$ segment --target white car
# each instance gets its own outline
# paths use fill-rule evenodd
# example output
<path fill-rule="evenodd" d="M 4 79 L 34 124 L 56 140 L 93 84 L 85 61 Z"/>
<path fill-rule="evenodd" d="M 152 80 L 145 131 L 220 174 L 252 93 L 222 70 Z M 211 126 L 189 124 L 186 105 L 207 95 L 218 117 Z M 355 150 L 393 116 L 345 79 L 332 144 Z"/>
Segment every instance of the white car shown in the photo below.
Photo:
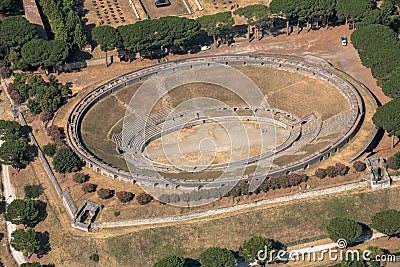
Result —
<path fill-rule="evenodd" d="M 203 51 L 205 51 L 211 49 L 211 47 L 206 45 L 207 46 L 200 46 L 200 50 Z"/>

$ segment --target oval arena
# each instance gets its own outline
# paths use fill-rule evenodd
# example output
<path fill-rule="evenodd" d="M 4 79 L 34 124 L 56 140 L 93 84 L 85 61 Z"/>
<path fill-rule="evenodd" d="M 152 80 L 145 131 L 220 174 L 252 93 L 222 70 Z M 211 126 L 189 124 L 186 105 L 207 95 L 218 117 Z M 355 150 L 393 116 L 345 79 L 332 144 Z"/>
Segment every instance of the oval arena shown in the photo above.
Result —
<path fill-rule="evenodd" d="M 141 186 L 148 187 L 172 187 L 168 181 L 155 176 L 146 175 L 146 166 L 154 166 L 162 172 L 178 172 L 172 166 L 144 155 L 146 146 L 159 138 L 161 135 L 171 133 L 179 129 L 187 127 L 195 127 L 208 122 L 201 120 L 200 112 L 213 112 L 213 119 L 223 121 L 228 118 L 227 111 L 250 110 L 258 120 L 263 120 L 269 124 L 288 131 L 282 142 L 279 143 L 273 155 L 268 151 L 229 163 L 239 166 L 252 164 L 259 160 L 273 156 L 277 157 L 298 151 L 310 144 L 331 135 L 336 129 L 340 127 L 340 135 L 334 137 L 330 143 L 310 154 L 281 166 L 276 166 L 267 174 L 256 174 L 256 176 L 274 176 L 295 171 L 303 170 L 331 156 L 350 141 L 361 125 L 364 112 L 363 102 L 357 90 L 347 81 L 324 66 L 311 63 L 303 59 L 278 56 L 240 55 L 225 55 L 219 56 L 202 57 L 168 62 L 135 71 L 114 79 L 90 92 L 76 105 L 68 119 L 67 132 L 68 141 L 76 154 L 91 168 L 107 177 L 129 183 L 137 183 Z M 138 152 L 133 160 L 137 165 L 136 171 L 132 173 L 104 162 L 91 153 L 82 140 L 81 128 L 83 119 L 90 109 L 99 101 L 123 88 L 135 83 L 143 82 L 162 73 L 185 71 L 195 71 L 197 67 L 203 67 L 211 66 L 210 62 L 231 66 L 262 66 L 300 74 L 326 82 L 338 90 L 350 105 L 348 109 L 324 121 L 316 114 L 312 113 L 304 117 L 300 117 L 290 112 L 271 106 L 267 111 L 274 115 L 272 119 L 256 115 L 262 109 L 258 107 L 222 106 L 207 111 L 194 109 L 187 112 L 178 114 L 174 117 L 168 116 L 169 110 L 162 109 L 150 115 L 145 130 L 147 134 L 138 134 L 144 130 L 139 127 L 141 118 L 137 118 L 137 122 L 129 126 L 133 133 L 137 130 L 130 140 L 131 147 Z M 179 180 L 179 186 L 191 188 L 201 186 L 204 180 L 196 180 Z M 211 165 L 211 170 L 222 168 L 228 163 L 224 162 Z M 232 179 L 249 179 L 248 174 L 241 177 L 232 177 Z M 243 120 L 251 120 L 255 118 L 242 116 Z M 222 186 L 224 181 L 216 185 Z M 194 168 L 199 166 L 188 166 Z"/>

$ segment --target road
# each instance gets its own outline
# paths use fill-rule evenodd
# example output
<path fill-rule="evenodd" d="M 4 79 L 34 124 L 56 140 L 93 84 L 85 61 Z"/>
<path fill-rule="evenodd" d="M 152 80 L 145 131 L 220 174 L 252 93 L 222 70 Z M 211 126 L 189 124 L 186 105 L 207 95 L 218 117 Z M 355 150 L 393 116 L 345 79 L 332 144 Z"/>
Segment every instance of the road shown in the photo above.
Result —
<path fill-rule="evenodd" d="M 8 206 L 15 198 L 15 194 L 14 189 L 11 184 L 10 179 L 8 165 L 3 164 L 2 167 L 2 172 L 3 192 L 5 200 L 6 201 L 5 205 L 6 211 Z M 17 251 L 10 245 L 10 250 L 13 257 L 17 264 L 20 265 L 26 262 L 25 258 L 22 252 Z M 11 239 L 11 233 L 16 230 L 16 225 L 6 221 L 7 231 L 8 244 L 10 244 Z M 0 147 L 2 143 L 0 139 Z"/>

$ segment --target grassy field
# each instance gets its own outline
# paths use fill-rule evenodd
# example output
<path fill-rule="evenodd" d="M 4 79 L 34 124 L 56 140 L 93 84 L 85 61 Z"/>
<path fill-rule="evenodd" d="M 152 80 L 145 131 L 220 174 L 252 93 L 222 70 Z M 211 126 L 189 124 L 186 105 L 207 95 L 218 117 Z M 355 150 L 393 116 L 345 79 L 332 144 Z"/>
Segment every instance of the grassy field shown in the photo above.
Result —
<path fill-rule="evenodd" d="M 254 235 L 259 235 L 279 240 L 285 243 L 311 237 L 324 235 L 328 220 L 335 216 L 345 216 L 369 224 L 371 216 L 374 212 L 391 208 L 397 208 L 400 204 L 400 190 L 398 186 L 392 189 L 372 192 L 366 191 L 355 194 L 345 194 L 321 198 L 317 198 L 290 204 L 266 208 L 236 215 L 225 218 L 216 218 L 164 227 L 146 229 L 128 228 L 109 230 L 104 230 L 98 233 L 82 236 L 69 232 L 64 232 L 53 225 L 48 225 L 50 232 L 52 251 L 40 261 L 53 263 L 57 266 L 90 266 L 89 255 L 95 251 L 99 254 L 100 260 L 97 266 L 139 266 L 144 267 L 151 266 L 154 261 L 171 253 L 184 254 L 189 257 L 197 257 L 203 249 L 212 246 L 220 246 L 236 250 L 244 240 Z M 48 223 L 44 221 L 43 226 Z"/>

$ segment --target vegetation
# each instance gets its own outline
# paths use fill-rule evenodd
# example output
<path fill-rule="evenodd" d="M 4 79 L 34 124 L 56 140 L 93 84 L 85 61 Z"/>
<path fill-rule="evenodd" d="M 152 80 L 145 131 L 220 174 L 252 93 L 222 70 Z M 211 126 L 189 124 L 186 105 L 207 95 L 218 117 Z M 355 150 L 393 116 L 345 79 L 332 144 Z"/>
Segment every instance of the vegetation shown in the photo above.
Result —
<path fill-rule="evenodd" d="M 91 261 L 98 262 L 99 260 L 99 255 L 96 253 L 92 253 L 94 254 L 91 254 L 89 258 Z"/>
<path fill-rule="evenodd" d="M 39 215 L 38 202 L 34 200 L 30 199 L 23 200 L 21 199 L 16 199 L 11 202 L 7 208 L 7 211 L 4 215 L 5 220 L 9 221 L 12 223 L 17 225 L 22 224 L 26 226 L 30 225 L 33 222 L 37 219 Z"/>
<path fill-rule="evenodd" d="M 82 189 L 85 193 L 89 193 L 94 192 L 96 191 L 97 185 L 91 183 L 87 183 L 87 182 L 82 185 Z"/>
<path fill-rule="evenodd" d="M 73 171 L 78 169 L 81 165 L 81 161 L 78 158 L 70 149 L 64 148 L 57 151 L 53 158 L 53 166 L 56 171 L 60 173 L 69 173 Z"/>
<path fill-rule="evenodd" d="M 8 164 L 12 166 L 17 169 L 24 168 L 27 163 L 27 144 L 23 137 L 22 128 L 18 122 L 14 121 L 0 120 L 0 138 L 3 142 L 0 148 L 0 162 L 3 164 Z"/>
<path fill-rule="evenodd" d="M 184 258 L 178 256 L 172 255 L 170 256 L 168 256 L 161 259 L 152 266 L 155 267 L 183 267 L 185 266 L 185 262 Z"/>
<path fill-rule="evenodd" d="M 84 47 L 87 43 L 87 39 L 83 29 L 83 23 L 80 17 L 79 13 L 78 2 L 71 0 L 60 1 L 54 0 L 40 0 L 39 2 L 45 14 L 49 19 L 51 25 L 51 29 L 54 34 L 55 40 L 63 42 L 72 46 L 75 46 L 80 49 Z"/>
<path fill-rule="evenodd" d="M 384 130 L 389 133 L 392 137 L 392 149 L 394 146 L 394 136 L 400 137 L 400 99 L 395 99 L 377 108 L 376 112 L 373 117 L 373 121 L 376 126 Z"/>
<path fill-rule="evenodd" d="M 394 210 L 384 210 L 386 211 L 377 212 L 372 218 L 372 227 L 378 231 L 389 236 L 389 238 L 397 235 L 400 234 L 400 211 Z"/>
<path fill-rule="evenodd" d="M 47 144 L 42 147 L 43 153 L 47 156 L 53 157 L 57 151 L 57 149 L 56 144 L 52 143 L 48 143 L 50 144 Z"/>
<path fill-rule="evenodd" d="M 77 172 L 79 173 L 75 173 L 73 177 L 73 181 L 76 183 L 80 183 L 78 184 L 84 183 L 88 181 L 88 175 L 86 175 L 83 173 Z"/>
<path fill-rule="evenodd" d="M 42 112 L 48 112 L 52 114 L 67 101 L 68 98 L 71 93 L 71 89 L 66 85 L 57 82 L 56 78 L 50 74 L 49 78 L 49 82 L 45 82 L 41 76 L 30 76 L 28 77 L 22 74 L 16 74 L 14 77 L 14 84 L 12 90 L 15 90 L 21 97 L 23 101 L 28 101 L 28 105 L 29 111 L 33 114 L 38 114 Z"/>
<path fill-rule="evenodd" d="M 152 198 L 149 194 L 145 193 L 142 193 L 137 196 L 137 200 L 140 205 L 144 205 L 149 203 L 152 199 Z"/>
<path fill-rule="evenodd" d="M 273 21 L 271 17 L 271 13 L 269 9 L 266 5 L 258 4 L 254 4 L 256 5 L 252 5 L 244 7 L 239 8 L 233 12 L 235 13 L 233 14 L 244 17 L 247 21 L 247 24 L 257 29 L 257 31 L 261 31 L 261 36 L 257 36 L 258 40 L 262 38 L 264 33 L 264 29 L 267 27 L 271 27 L 273 23 Z M 249 34 L 249 39 L 250 37 L 250 32 Z"/>
<path fill-rule="evenodd" d="M 366 168 L 366 164 L 364 162 L 360 161 L 355 161 L 353 164 L 353 168 L 358 172 L 363 172 Z"/>
<path fill-rule="evenodd" d="M 98 190 L 97 193 L 99 197 L 99 198 L 104 199 L 108 199 L 112 197 L 114 193 L 113 190 L 108 189 L 104 188 L 102 188 Z"/>
<path fill-rule="evenodd" d="M 23 252 L 24 256 L 30 258 L 33 254 L 37 252 L 40 247 L 38 238 L 37 233 L 35 230 L 31 229 L 26 230 L 24 229 L 18 229 L 11 233 L 11 235 L 12 239 L 10 243 L 11 245 L 15 250 Z"/>
<path fill-rule="evenodd" d="M 29 185 L 30 184 L 24 186 L 25 199 L 26 198 L 32 199 L 37 198 L 42 194 L 43 194 L 43 187 L 40 185 L 37 184 Z"/>
<path fill-rule="evenodd" d="M 331 219 L 328 226 L 327 225 L 327 230 L 329 237 L 332 241 L 336 242 L 341 239 L 347 240 L 347 244 L 351 242 L 362 234 L 362 229 L 361 225 L 357 222 L 353 220 L 346 218 L 340 217 L 336 217 L 332 219 Z"/>
<path fill-rule="evenodd" d="M 67 58 L 69 54 L 69 48 L 66 42 L 61 40 L 51 40 L 49 41 L 41 39 L 34 39 L 22 45 L 21 54 L 21 62 L 31 67 L 52 67 L 60 64 L 64 62 Z"/>
<path fill-rule="evenodd" d="M 258 258 L 257 258 L 259 250 L 260 251 L 265 251 L 272 252 L 272 250 L 278 251 L 282 249 L 282 245 L 279 243 L 271 239 L 264 238 L 259 236 L 254 236 L 251 238 L 243 242 L 239 249 L 239 255 L 243 257 L 247 262 L 260 262 Z"/>
<path fill-rule="evenodd" d="M 130 201 L 134 198 L 134 194 L 130 192 L 125 191 L 121 191 L 116 193 L 117 197 L 122 203 L 126 203 Z"/>
<path fill-rule="evenodd" d="M 393 169 L 391 170 L 396 170 L 400 169 L 400 152 L 397 152 L 397 153 L 387 159 L 387 164 L 388 168 Z"/>
<path fill-rule="evenodd" d="M 108 59 L 107 52 L 115 49 L 119 42 L 119 35 L 116 29 L 108 25 L 103 25 L 105 26 L 101 26 L 93 28 L 92 33 L 92 38 L 100 45 L 100 49 L 104 52 L 106 53 L 106 65 L 108 68 Z"/>
<path fill-rule="evenodd" d="M 201 253 L 199 258 L 200 260 L 201 266 L 208 267 L 232 267 L 236 264 L 235 258 L 232 252 L 229 250 L 225 248 L 213 247 L 207 249 Z"/>
<path fill-rule="evenodd" d="M 27 262 L 29 263 L 24 263 L 19 266 L 21 267 L 41 267 L 42 265 L 38 262 Z"/>
<path fill-rule="evenodd" d="M 230 11 L 226 11 L 228 12 L 215 13 L 217 14 L 202 16 L 197 19 L 197 21 L 200 25 L 201 29 L 206 31 L 208 35 L 213 37 L 214 42 L 217 48 L 219 46 L 218 42 L 218 38 L 219 38 L 223 37 L 221 36 L 223 32 L 232 28 L 234 24 L 234 20 Z"/>

